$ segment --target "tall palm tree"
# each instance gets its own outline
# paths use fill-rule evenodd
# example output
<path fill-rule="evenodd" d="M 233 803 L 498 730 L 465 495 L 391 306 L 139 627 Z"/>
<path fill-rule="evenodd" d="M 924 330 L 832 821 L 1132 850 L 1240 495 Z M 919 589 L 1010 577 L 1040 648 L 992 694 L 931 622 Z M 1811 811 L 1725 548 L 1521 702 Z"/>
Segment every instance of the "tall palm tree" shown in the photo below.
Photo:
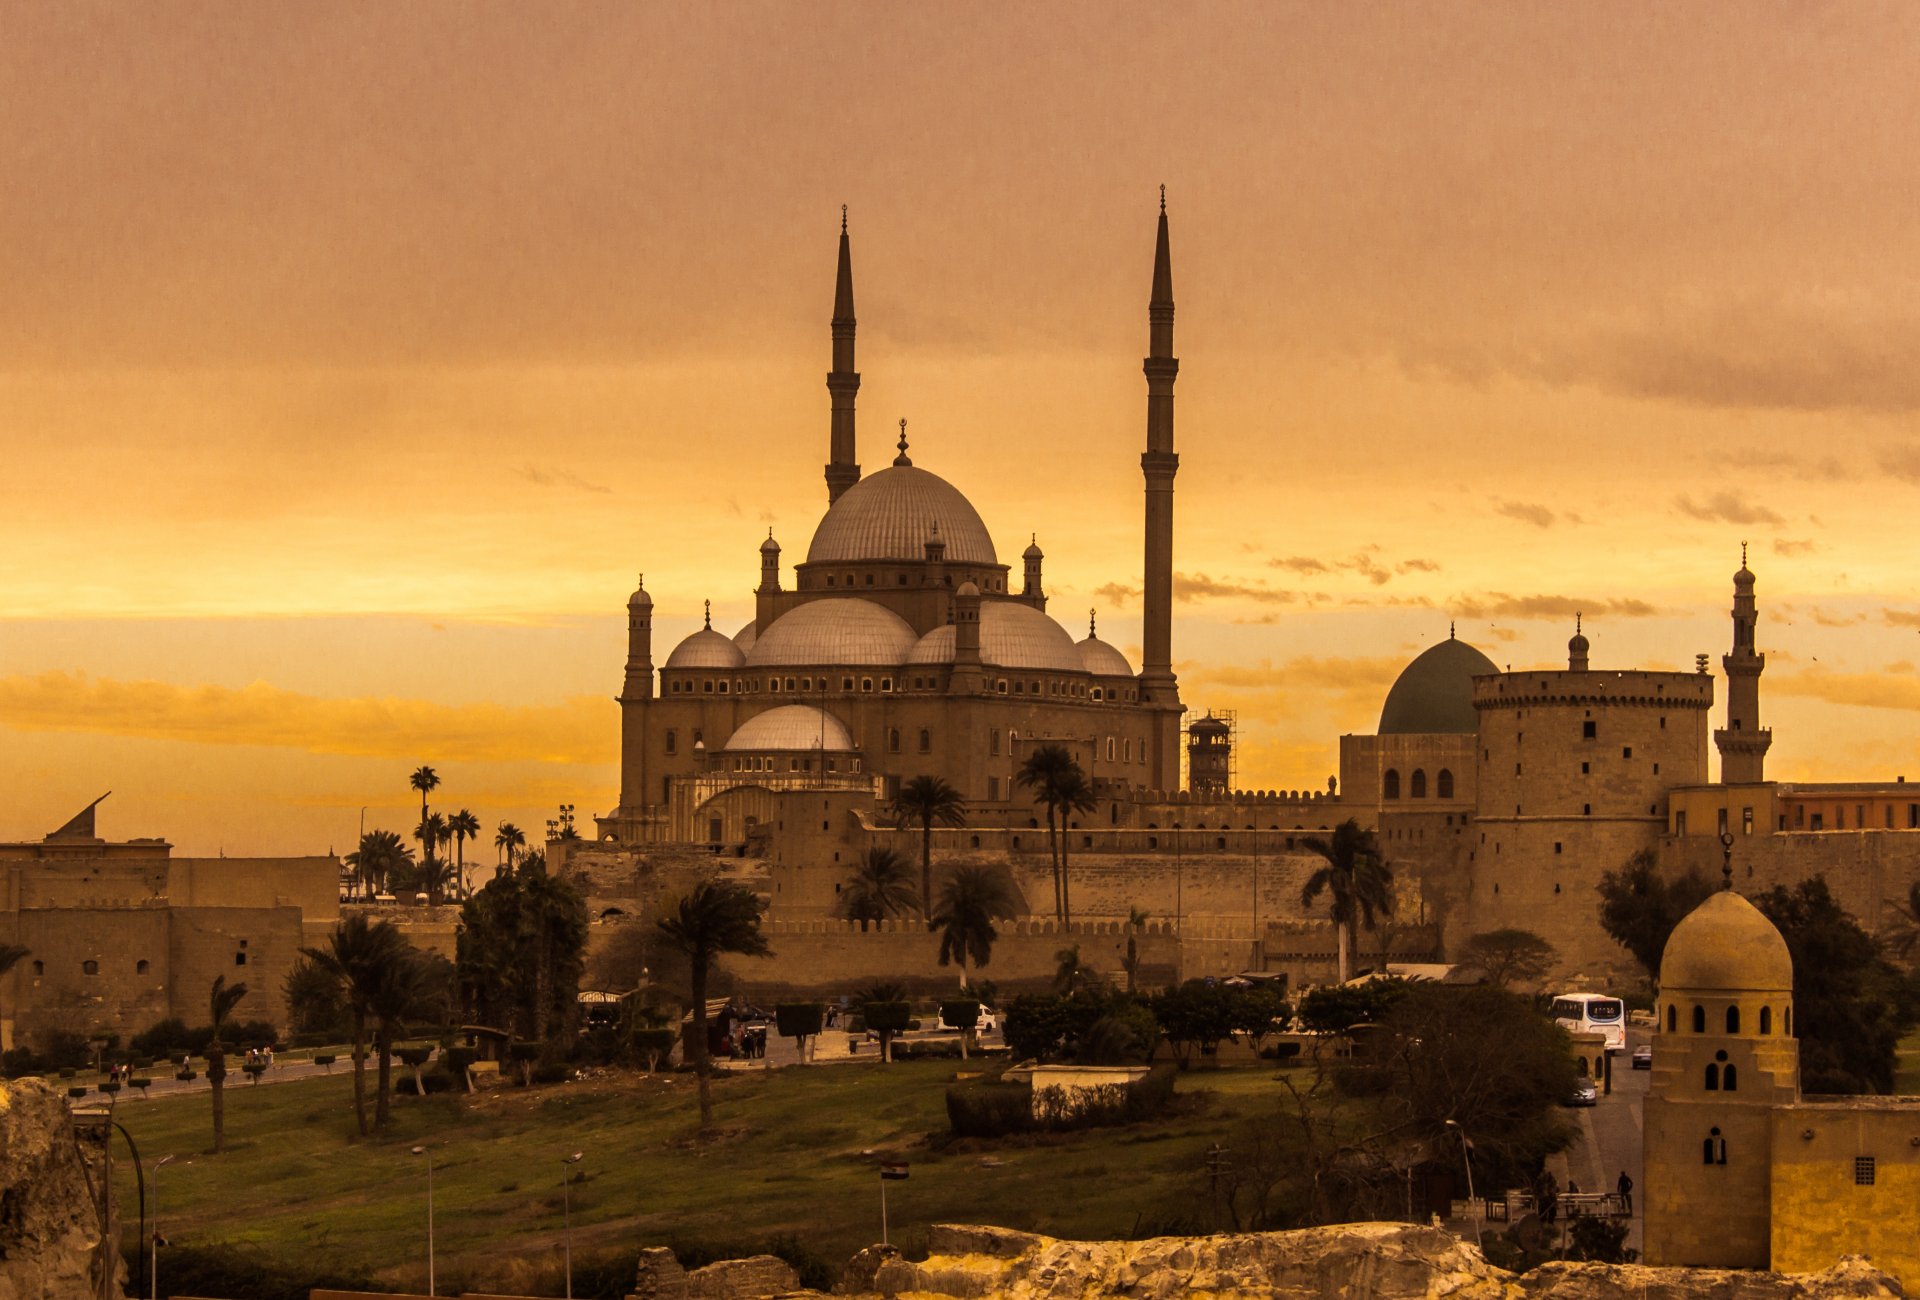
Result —
<path fill-rule="evenodd" d="M 404 1023 L 426 991 L 427 968 L 419 952 L 403 941 L 374 970 L 368 1005 L 374 1024 L 374 1050 L 377 1057 L 376 1105 L 374 1127 L 377 1132 L 385 1129 L 390 1119 L 391 1082 L 391 1064 L 396 1038 Z"/>
<path fill-rule="evenodd" d="M 1142 928 L 1149 919 L 1149 914 L 1136 906 L 1131 908 L 1127 922 L 1127 943 L 1124 967 L 1127 977 L 1127 993 L 1132 996 L 1136 991 L 1139 962 L 1137 940 Z"/>
<path fill-rule="evenodd" d="M 1882 942 L 1903 960 L 1909 957 L 1920 940 L 1920 882 L 1910 883 L 1904 900 L 1887 900 L 1886 906 L 1894 912 L 1894 920 Z M 0 974 L 4 973 L 5 963 L 0 959 Z"/>
<path fill-rule="evenodd" d="M 469 810 L 463 808 L 449 817 L 448 824 L 454 836 L 456 860 L 455 865 L 455 874 L 461 896 L 469 895 L 471 891 L 464 869 L 464 842 L 469 838 L 477 839 L 481 832 L 481 825 L 477 817 Z"/>
<path fill-rule="evenodd" d="M 873 845 L 864 853 L 854 874 L 842 891 L 839 901 L 840 910 L 847 919 L 866 923 L 885 919 L 918 908 L 921 903 L 910 882 L 910 870 L 897 852 L 889 846 Z"/>
<path fill-rule="evenodd" d="M 976 968 L 986 967 L 999 934 L 993 922 L 1012 918 L 1017 914 L 1013 888 L 1005 868 L 970 864 L 958 867 L 945 881 L 931 919 L 939 939 L 938 960 L 940 965 L 958 964 L 961 989 L 967 989 L 967 967 L 970 959 Z"/>
<path fill-rule="evenodd" d="M 215 977 L 211 985 L 209 1006 L 212 1035 L 207 1048 L 207 1076 L 211 1089 L 214 1138 L 213 1153 L 218 1154 L 224 1150 L 224 1082 L 226 1075 L 224 1045 L 221 1040 L 222 1029 L 233 1008 L 247 993 L 247 986 L 241 982 L 227 987 L 224 975 Z"/>
<path fill-rule="evenodd" d="M 904 826 L 911 821 L 919 821 L 923 839 L 921 899 L 930 907 L 933 894 L 931 871 L 931 832 L 936 822 L 942 826 L 958 827 L 966 825 L 967 815 L 965 803 L 959 791 L 944 779 L 937 776 L 921 775 L 906 781 L 892 801 L 890 810 L 897 824 Z"/>
<path fill-rule="evenodd" d="M 413 855 L 398 833 L 385 830 L 376 830 L 363 833 L 358 849 L 346 856 L 346 861 L 353 867 L 362 892 L 369 894 L 381 892 L 393 871 L 412 864 Z"/>
<path fill-rule="evenodd" d="M 1058 811 L 1060 825 L 1058 846 L 1061 920 L 1071 922 L 1070 877 L 1068 861 L 1072 815 L 1089 813 L 1097 806 L 1091 782 L 1076 762 L 1054 777 L 1051 789 L 1054 806 Z"/>
<path fill-rule="evenodd" d="M 364 1076 L 368 1024 L 375 1014 L 374 1003 L 378 991 L 389 981 L 388 967 L 404 958 L 409 946 L 397 928 L 387 921 L 370 922 L 364 913 L 354 913 L 342 919 L 323 946 L 302 948 L 302 953 L 337 982 L 351 1017 L 355 1113 L 360 1136 L 368 1135 Z"/>
<path fill-rule="evenodd" d="M 1055 900 L 1056 919 L 1065 922 L 1065 907 L 1057 821 L 1057 805 L 1054 798 L 1054 789 L 1062 773 L 1077 766 L 1067 748 L 1057 744 L 1044 744 L 1031 751 L 1015 774 L 1015 784 L 1032 792 L 1034 802 L 1042 804 L 1046 810 Z"/>
<path fill-rule="evenodd" d="M 512 823 L 503 821 L 498 824 L 495 840 L 496 847 L 501 853 L 508 868 L 513 867 L 516 851 L 526 845 L 525 833 Z"/>
<path fill-rule="evenodd" d="M 707 1026 L 707 990 L 712 960 L 724 953 L 763 956 L 772 952 L 760 930 L 762 904 L 751 891 L 739 883 L 707 880 L 679 899 L 676 907 L 656 922 L 661 933 L 689 958 L 693 1025 L 691 1048 L 698 1085 L 701 1131 L 710 1130 L 712 1123 Z"/>
<path fill-rule="evenodd" d="M 429 860 L 433 855 L 432 843 L 424 839 L 424 831 L 428 818 L 427 794 L 440 785 L 440 778 L 431 766 L 423 765 L 411 774 L 410 786 L 421 793 L 421 815 L 422 837 L 425 855 Z"/>
<path fill-rule="evenodd" d="M 1084 962 L 1079 944 L 1055 951 L 1056 968 L 1054 978 L 1054 988 L 1059 993 L 1070 996 L 1076 991 L 1087 987 L 1098 980 L 1098 974 Z"/>
<path fill-rule="evenodd" d="M 1390 916 L 1393 908 L 1392 873 L 1382 858 L 1372 833 L 1361 829 L 1351 817 L 1337 826 L 1330 837 L 1306 837 L 1301 844 L 1326 862 L 1309 877 L 1302 891 L 1302 907 L 1312 907 L 1321 892 L 1329 894 L 1331 916 L 1337 929 L 1339 979 L 1343 984 L 1350 976 L 1350 955 L 1356 919 L 1372 930 L 1376 916 Z"/>
<path fill-rule="evenodd" d="M 4 990 L 7 979 L 13 967 L 30 954 L 30 949 L 19 945 L 0 943 L 0 990 Z M 0 1002 L 0 1025 L 5 1025 L 8 1021 L 4 1004 Z M 12 1046 L 11 1042 L 0 1038 L 0 1049 L 8 1049 Z"/>

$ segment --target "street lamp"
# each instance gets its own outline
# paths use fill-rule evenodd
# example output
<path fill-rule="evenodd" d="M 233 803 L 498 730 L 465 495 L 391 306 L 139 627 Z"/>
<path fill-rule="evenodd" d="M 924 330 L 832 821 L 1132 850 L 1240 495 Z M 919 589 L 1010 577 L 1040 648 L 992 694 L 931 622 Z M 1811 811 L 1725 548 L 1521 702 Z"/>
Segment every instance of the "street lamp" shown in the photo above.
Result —
<path fill-rule="evenodd" d="M 1461 1140 L 1466 1171 L 1469 1196 L 1469 1212 L 1474 1224 L 1477 1244 L 1483 1245 L 1480 1220 L 1476 1211 L 1471 1162 L 1471 1143 L 1461 1126 L 1453 1119 L 1444 1120 L 1445 1126 L 1458 1132 Z"/>
<path fill-rule="evenodd" d="M 583 1160 L 584 1151 L 576 1151 L 562 1159 L 563 1171 L 563 1251 L 565 1260 L 566 1300 L 572 1300 L 571 1254 L 570 1243 L 570 1186 L 573 1176 L 571 1167 Z"/>
<path fill-rule="evenodd" d="M 162 1243 L 158 1215 L 158 1170 L 171 1162 L 176 1158 L 170 1154 L 161 1158 L 153 1167 L 153 1175 L 149 1183 L 152 1205 L 152 1235 L 149 1245 L 151 1261 L 149 1270 L 150 1300 L 157 1300 L 158 1294 L 157 1268 L 159 1247 Z"/>
<path fill-rule="evenodd" d="M 429 1297 L 436 1296 L 434 1229 L 433 1164 L 431 1149 L 423 1145 L 411 1147 L 411 1154 L 425 1156 L 427 1171 L 428 1251 L 429 1277 Z"/>

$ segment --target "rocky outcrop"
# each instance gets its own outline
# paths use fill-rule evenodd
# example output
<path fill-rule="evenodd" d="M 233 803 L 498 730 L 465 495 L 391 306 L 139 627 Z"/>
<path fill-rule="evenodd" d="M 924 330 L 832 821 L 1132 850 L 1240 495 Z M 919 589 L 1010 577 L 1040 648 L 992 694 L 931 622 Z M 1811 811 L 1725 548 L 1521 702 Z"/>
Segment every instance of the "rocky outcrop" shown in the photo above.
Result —
<path fill-rule="evenodd" d="M 761 1255 L 720 1261 L 689 1271 L 684 1269 L 671 1249 L 656 1247 L 641 1251 L 635 1287 L 627 1300 L 760 1300 L 799 1291 L 799 1279 L 792 1266 L 775 1256 Z"/>
<path fill-rule="evenodd" d="M 99 1293 L 95 1281 L 102 1257 L 100 1220 L 86 1159 L 76 1139 L 65 1098 L 37 1079 L 0 1081 L 0 1300 L 84 1300 Z"/>
<path fill-rule="evenodd" d="M 936 1226 L 930 1232 L 929 1259 L 917 1264 L 890 1256 L 875 1267 L 870 1289 L 883 1297 L 1031 1300 L 1093 1300 L 1097 1297 L 1170 1300 L 1196 1293 L 1217 1300 L 1628 1300 L 1811 1300 L 1815 1297 L 1902 1298 L 1898 1283 L 1859 1259 L 1848 1259 L 1824 1274 L 1798 1276 L 1732 1271 L 1590 1264 L 1551 1264 L 1519 1277 L 1489 1265 L 1476 1248 L 1437 1228 L 1395 1223 L 1362 1223 L 1284 1232 L 1113 1242 L 1067 1241 L 992 1227 Z"/>

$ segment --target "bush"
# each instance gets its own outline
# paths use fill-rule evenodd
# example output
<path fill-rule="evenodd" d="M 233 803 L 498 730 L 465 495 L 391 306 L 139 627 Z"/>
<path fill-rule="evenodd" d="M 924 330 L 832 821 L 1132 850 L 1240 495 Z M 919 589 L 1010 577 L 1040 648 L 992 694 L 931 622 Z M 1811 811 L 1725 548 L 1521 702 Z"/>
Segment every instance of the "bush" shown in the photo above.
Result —
<path fill-rule="evenodd" d="M 424 1066 L 431 1058 L 434 1049 L 430 1046 L 403 1046 L 396 1050 L 395 1055 L 402 1063 L 410 1068 L 417 1069 Z"/>
<path fill-rule="evenodd" d="M 1286 1041 L 1263 1047 L 1259 1053 L 1261 1059 L 1272 1060 L 1285 1063 L 1292 1061 L 1300 1055 L 1302 1045 L 1297 1041 Z"/>
<path fill-rule="evenodd" d="M 961 1054 L 957 1040 L 943 1039 L 932 1041 L 910 1041 L 896 1042 L 893 1047 L 894 1060 L 959 1059 Z"/>
<path fill-rule="evenodd" d="M 47 1068 L 42 1059 L 29 1049 L 23 1046 L 10 1049 L 0 1056 L 0 1075 L 9 1078 L 17 1078 L 25 1075 L 38 1073 Z"/>
<path fill-rule="evenodd" d="M 468 1069 L 478 1060 L 479 1053 L 474 1048 L 455 1046 L 444 1049 L 441 1055 L 442 1064 L 449 1074 L 463 1079 Z"/>
<path fill-rule="evenodd" d="M 1074 1057 L 1085 1034 L 1094 1023 L 1113 1009 L 1115 1000 L 1082 991 L 1066 997 L 1051 995 L 1024 995 L 1016 998 L 1007 1006 L 1003 1027 L 1005 1039 L 1016 1058 L 1042 1060 Z"/>
<path fill-rule="evenodd" d="M 128 1081 L 130 1085 L 144 1095 L 146 1091 L 151 1085 L 151 1078 L 144 1076 L 137 1076 Z"/>
<path fill-rule="evenodd" d="M 51 1069 L 79 1069 L 89 1067 L 93 1060 L 92 1048 L 84 1036 L 62 1031 L 57 1031 L 44 1035 L 40 1055 Z"/>
<path fill-rule="evenodd" d="M 329 1071 L 338 1058 L 333 1054 L 315 1054 L 312 1059 L 314 1064 L 327 1068 Z"/>
<path fill-rule="evenodd" d="M 964 1082 L 949 1086 L 946 1095 L 950 1127 L 956 1136 L 995 1138 L 1032 1131 L 1063 1131 L 1148 1121 L 1163 1113 L 1173 1094 L 1176 1068 L 1164 1062 L 1134 1082 L 1070 1090 L 1054 1087 L 1034 1089 L 996 1079 Z"/>
<path fill-rule="evenodd" d="M 953 1084 L 946 1089 L 947 1112 L 952 1133 L 961 1137 L 998 1138 L 1012 1134 L 1032 1131 L 1035 1127 L 1033 1092 L 1022 1084 L 982 1080 Z"/>
<path fill-rule="evenodd" d="M 370 1274 L 345 1273 L 306 1253 L 275 1255 L 249 1246 L 180 1244 L 168 1246 L 161 1254 L 163 1280 L 169 1294 L 233 1297 L 237 1300 L 306 1300 L 313 1289 L 322 1288 L 361 1292 L 370 1291 L 378 1284 Z M 144 1277 L 143 1242 L 132 1240 L 124 1250 L 129 1277 Z"/>
<path fill-rule="evenodd" d="M 186 1024 L 177 1018 L 166 1018 L 133 1037 L 131 1044 L 134 1051 L 151 1057 L 170 1055 L 181 1047 L 189 1033 Z"/>
<path fill-rule="evenodd" d="M 570 1081 L 574 1073 L 571 1067 L 563 1063 L 551 1063 L 535 1067 L 531 1078 L 535 1084 L 552 1084 Z"/>
<path fill-rule="evenodd" d="M 964 1032 L 973 1030 L 978 1025 L 982 1008 L 978 1000 L 973 998 L 962 998 L 943 1001 L 940 1005 L 940 1018 L 946 1025 Z"/>
<path fill-rule="evenodd" d="M 1355 1024 L 1380 1022 L 1406 997 L 1408 982 L 1398 978 L 1383 978 L 1358 985 L 1321 987 L 1307 994 L 1299 1003 L 1298 1014 L 1305 1027 L 1314 1033 L 1342 1033 Z"/>
<path fill-rule="evenodd" d="M 663 1068 L 669 1064 L 678 1035 L 670 1028 L 636 1030 L 632 1035 L 632 1049 L 636 1059 L 650 1070 Z"/>

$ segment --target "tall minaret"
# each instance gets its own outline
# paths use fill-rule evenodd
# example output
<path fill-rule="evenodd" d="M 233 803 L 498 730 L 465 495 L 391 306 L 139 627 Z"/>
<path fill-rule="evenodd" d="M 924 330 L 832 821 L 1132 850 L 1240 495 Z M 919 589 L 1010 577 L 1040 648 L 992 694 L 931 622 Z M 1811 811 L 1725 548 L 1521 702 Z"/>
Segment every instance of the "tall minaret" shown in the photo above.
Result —
<path fill-rule="evenodd" d="M 652 597 L 644 589 L 644 575 L 627 603 L 629 651 L 618 701 L 621 709 L 621 803 L 610 818 L 620 839 L 629 838 L 643 813 L 651 793 L 647 752 L 648 716 L 654 696 L 654 666 L 651 656 Z"/>
<path fill-rule="evenodd" d="M 1734 577 L 1735 595 L 1732 609 L 1733 641 L 1731 652 L 1722 658 L 1727 679 L 1728 705 L 1727 727 L 1714 733 L 1721 756 L 1722 784 L 1756 784 L 1764 781 L 1764 758 L 1771 742 L 1771 731 L 1759 727 L 1759 681 L 1766 657 L 1755 650 L 1756 604 L 1754 594 L 1755 577 L 1747 567 L 1746 543 L 1742 544 L 1742 566 Z"/>
<path fill-rule="evenodd" d="M 831 321 L 832 347 L 832 368 L 826 380 L 831 397 L 830 459 L 824 470 L 831 504 L 861 478 L 861 468 L 856 462 L 855 425 L 855 399 L 861 380 L 855 368 L 855 343 L 856 323 L 846 209 L 843 205 L 834 309 Z"/>
<path fill-rule="evenodd" d="M 1150 306 L 1150 350 L 1143 367 L 1148 384 L 1147 446 L 1141 460 L 1145 486 L 1144 610 L 1142 683 L 1143 701 L 1168 705 L 1177 699 L 1171 660 L 1171 611 L 1173 512 L 1173 485 L 1179 462 L 1174 450 L 1173 389 L 1179 365 L 1173 354 L 1174 301 L 1172 296 L 1168 226 L 1162 185 Z"/>

